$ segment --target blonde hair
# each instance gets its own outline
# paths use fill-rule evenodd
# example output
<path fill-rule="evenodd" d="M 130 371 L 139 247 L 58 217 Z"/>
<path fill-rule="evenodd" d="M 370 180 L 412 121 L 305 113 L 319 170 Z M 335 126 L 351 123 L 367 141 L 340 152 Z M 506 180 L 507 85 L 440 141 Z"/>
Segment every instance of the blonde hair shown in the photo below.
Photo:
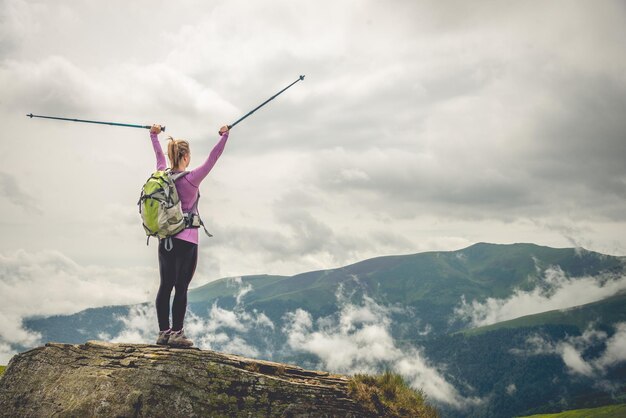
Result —
<path fill-rule="evenodd" d="M 168 156 L 172 168 L 178 167 L 182 157 L 190 153 L 189 144 L 186 140 L 174 139 L 170 135 L 168 145 Z"/>

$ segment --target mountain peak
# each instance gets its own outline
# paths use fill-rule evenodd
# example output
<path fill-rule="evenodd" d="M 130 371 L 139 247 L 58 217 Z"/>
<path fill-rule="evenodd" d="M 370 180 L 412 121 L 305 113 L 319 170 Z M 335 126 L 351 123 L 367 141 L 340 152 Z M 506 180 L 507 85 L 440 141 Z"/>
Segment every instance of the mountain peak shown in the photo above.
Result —
<path fill-rule="evenodd" d="M 253 359 L 198 349 L 178 349 L 165 346 L 90 341 L 80 345 L 51 343 L 14 356 L 0 381 L 0 416 L 186 416 L 196 416 L 371 417 L 380 415 L 367 409 L 350 394 L 348 377 L 317 371 L 307 370 L 291 365 Z"/>

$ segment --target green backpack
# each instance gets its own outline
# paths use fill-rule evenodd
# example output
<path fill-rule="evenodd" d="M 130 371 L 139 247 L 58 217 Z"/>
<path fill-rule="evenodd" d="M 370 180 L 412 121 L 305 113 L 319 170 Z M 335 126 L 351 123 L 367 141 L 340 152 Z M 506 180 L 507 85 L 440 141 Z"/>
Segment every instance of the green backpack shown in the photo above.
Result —
<path fill-rule="evenodd" d="M 198 213 L 198 206 L 199 194 L 194 206 L 192 213 L 183 213 L 181 203 L 175 185 L 176 180 L 188 174 L 188 171 L 172 174 L 169 168 L 165 170 L 154 172 L 143 186 L 138 204 L 143 223 L 144 230 L 148 236 L 147 243 L 152 235 L 165 240 L 165 248 L 168 252 L 174 247 L 170 238 L 186 228 L 196 228 L 203 227 L 208 237 L 212 236 L 206 229 Z"/>
<path fill-rule="evenodd" d="M 155 236 L 159 238 L 168 238 L 166 245 L 170 250 L 172 245 L 170 237 L 182 231 L 186 226 L 181 204 L 175 185 L 175 180 L 187 174 L 186 172 L 171 174 L 169 169 L 162 171 L 157 171 L 153 173 L 143 186 L 138 204 L 139 208 L 139 212 L 142 218 L 144 230 L 148 236 L 148 244 L 150 236 Z"/>

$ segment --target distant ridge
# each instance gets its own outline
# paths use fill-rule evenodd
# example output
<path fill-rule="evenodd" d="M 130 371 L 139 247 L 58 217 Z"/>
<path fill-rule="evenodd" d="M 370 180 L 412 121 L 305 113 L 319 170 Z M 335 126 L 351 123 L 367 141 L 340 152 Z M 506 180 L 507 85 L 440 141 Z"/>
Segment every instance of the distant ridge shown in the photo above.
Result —
<path fill-rule="evenodd" d="M 249 286 L 250 290 L 240 297 L 247 309 L 254 309 L 265 314 L 274 321 L 279 321 L 286 312 L 303 309 L 315 316 L 328 315 L 338 310 L 337 291 L 340 284 L 344 293 L 355 300 L 365 295 L 385 305 L 397 304 L 411 309 L 421 322 L 430 325 L 434 334 L 461 331 L 463 324 L 450 324 L 449 319 L 462 299 L 482 301 L 491 298 L 506 298 L 516 290 L 530 290 L 536 285 L 536 278 L 543 270 L 556 265 L 569 277 L 593 276 L 600 274 L 626 274 L 626 258 L 606 255 L 576 248 L 554 248 L 527 243 L 509 244 L 478 243 L 468 247 L 453 251 L 434 251 L 404 255 L 380 256 L 337 268 L 300 273 L 292 276 L 269 275 L 255 275 L 220 279 L 190 290 L 188 297 L 191 311 L 204 312 L 215 303 L 226 309 L 233 309 L 237 303 L 237 297 L 244 287 Z M 113 334 L 119 331 L 111 317 L 127 315 L 130 306 L 110 306 L 90 309 L 72 315 L 26 319 L 25 323 L 27 327 L 42 334 L 44 339 L 76 343 L 89 339 L 97 339 L 99 332 Z M 86 334 L 76 330 L 98 330 Z M 417 328 L 408 327 L 407 331 L 420 332 Z"/>

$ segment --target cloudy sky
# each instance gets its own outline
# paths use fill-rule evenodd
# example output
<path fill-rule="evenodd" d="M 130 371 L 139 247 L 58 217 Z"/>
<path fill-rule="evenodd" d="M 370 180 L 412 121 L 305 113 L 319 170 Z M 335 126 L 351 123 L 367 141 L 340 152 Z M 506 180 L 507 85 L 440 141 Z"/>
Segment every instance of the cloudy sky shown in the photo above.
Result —
<path fill-rule="evenodd" d="M 234 129 L 220 162 L 202 185 L 201 214 L 215 238 L 202 237 L 199 269 L 192 286 L 222 277 L 259 273 L 289 274 L 334 267 L 380 255 L 459 249 L 477 242 L 528 242 L 557 247 L 579 246 L 613 255 L 626 255 L 626 7 L 622 1 L 481 2 L 399 1 L 184 1 L 112 0 L 108 2 L 0 0 L 0 121 L 4 131 L 0 156 L 0 278 L 3 291 L 15 300 L 0 311 L 5 323 L 30 314 L 69 313 L 91 306 L 152 300 L 157 286 L 156 241 L 147 247 L 136 204 L 141 186 L 156 164 L 146 130 L 25 118 L 27 113 L 142 124 L 162 123 L 173 136 L 190 140 L 193 166 L 203 160 L 218 139 L 216 132 L 222 124 L 230 123 L 304 73 L 307 78 Z"/>

